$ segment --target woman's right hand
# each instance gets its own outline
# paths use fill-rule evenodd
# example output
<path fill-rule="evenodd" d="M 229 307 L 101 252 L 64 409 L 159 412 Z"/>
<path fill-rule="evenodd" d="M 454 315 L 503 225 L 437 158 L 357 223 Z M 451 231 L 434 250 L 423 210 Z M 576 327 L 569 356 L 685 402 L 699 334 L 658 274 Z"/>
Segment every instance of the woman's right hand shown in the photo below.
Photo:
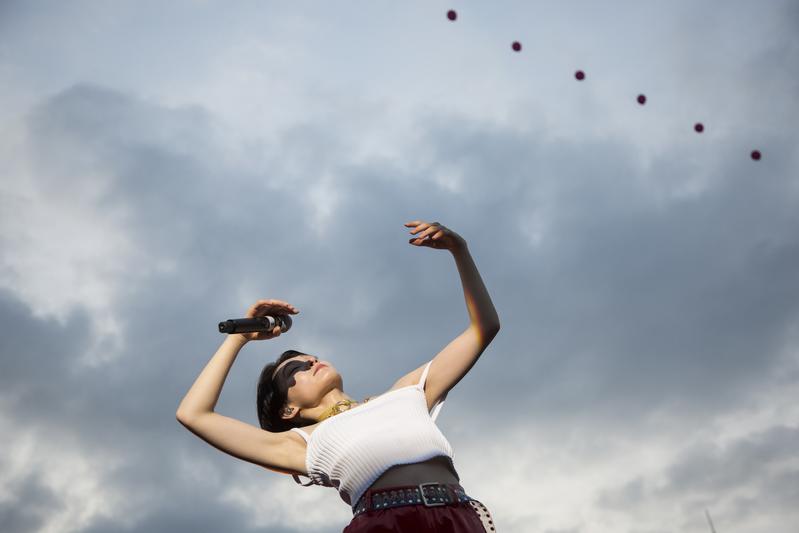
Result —
<path fill-rule="evenodd" d="M 283 315 L 299 313 L 298 309 L 286 302 L 280 300 L 270 299 L 257 300 L 258 301 L 249 308 L 245 314 L 246 318 L 253 318 L 261 316 L 281 314 Z M 280 326 L 276 326 L 270 331 L 236 333 L 232 335 L 238 335 L 247 341 L 254 340 L 261 340 L 272 339 L 281 335 Z"/>

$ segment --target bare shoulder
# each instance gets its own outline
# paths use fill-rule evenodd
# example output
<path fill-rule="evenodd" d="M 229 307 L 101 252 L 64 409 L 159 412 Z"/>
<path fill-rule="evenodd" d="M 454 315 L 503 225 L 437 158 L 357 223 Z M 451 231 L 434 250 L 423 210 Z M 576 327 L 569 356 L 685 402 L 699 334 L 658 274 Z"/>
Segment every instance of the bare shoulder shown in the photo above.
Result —
<path fill-rule="evenodd" d="M 421 379 L 422 374 L 427 363 L 425 363 L 416 369 L 401 377 L 389 390 L 393 390 L 412 385 L 418 384 Z"/>
<path fill-rule="evenodd" d="M 428 406 L 428 410 L 445 399 L 450 390 L 468 373 L 499 331 L 499 327 L 487 329 L 471 325 L 445 346 L 432 358 L 424 386 L 424 391 Z M 425 363 L 399 379 L 392 388 L 398 388 L 419 383 L 427 363 Z"/>

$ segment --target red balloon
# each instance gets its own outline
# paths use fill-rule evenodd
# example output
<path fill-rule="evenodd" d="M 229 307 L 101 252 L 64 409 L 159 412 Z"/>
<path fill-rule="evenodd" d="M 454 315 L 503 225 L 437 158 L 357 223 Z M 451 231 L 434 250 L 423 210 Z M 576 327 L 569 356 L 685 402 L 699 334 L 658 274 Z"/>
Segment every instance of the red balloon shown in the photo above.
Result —
<path fill-rule="evenodd" d="M 576 79 L 579 80 L 583 80 L 585 77 L 584 71 L 578 70 L 575 74 Z"/>
<path fill-rule="evenodd" d="M 703 124 L 699 123 L 696 123 L 694 126 L 695 131 L 699 133 L 703 132 L 704 128 Z"/>
<path fill-rule="evenodd" d="M 761 158 L 761 152 L 757 150 L 755 150 L 751 152 L 751 158 L 754 160 L 760 160 Z"/>
<path fill-rule="evenodd" d="M 516 42 L 513 42 L 512 47 L 514 51 L 519 52 L 521 49 L 521 45 L 518 41 L 514 41 Z"/>
<path fill-rule="evenodd" d="M 645 104 L 646 100 L 646 96 L 642 94 L 639 94 L 637 98 L 638 103 L 642 105 Z"/>
<path fill-rule="evenodd" d="M 449 10 L 447 14 L 448 19 L 452 21 L 455 21 L 457 17 L 457 13 L 453 10 Z"/>

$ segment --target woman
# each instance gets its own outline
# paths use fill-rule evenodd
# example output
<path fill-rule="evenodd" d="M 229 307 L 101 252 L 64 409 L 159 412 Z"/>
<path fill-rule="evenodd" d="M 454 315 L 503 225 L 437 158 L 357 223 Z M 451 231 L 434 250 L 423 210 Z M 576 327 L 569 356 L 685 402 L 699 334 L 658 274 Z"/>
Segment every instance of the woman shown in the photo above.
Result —
<path fill-rule="evenodd" d="M 182 400 L 176 418 L 192 432 L 226 453 L 277 472 L 291 474 L 299 484 L 299 475 L 311 478 L 309 483 L 334 487 L 353 510 L 353 518 L 343 533 L 413 532 L 464 533 L 496 531 L 488 509 L 465 493 L 452 461 L 453 450 L 434 422 L 449 390 L 465 376 L 500 329 L 498 316 L 462 236 L 439 224 L 416 221 L 404 224 L 415 237 L 408 242 L 413 245 L 448 250 L 453 254 L 461 278 L 471 325 L 429 361 L 399 379 L 386 393 L 357 402 L 343 391 L 343 378 L 329 362 L 290 349 L 263 369 L 258 385 L 257 404 L 260 429 L 213 412 L 225 378 L 238 352 L 249 341 L 276 338 L 282 333 L 278 327 L 268 332 L 230 334 Z M 247 312 L 246 317 L 300 313 L 296 307 L 281 300 L 258 300 Z"/>

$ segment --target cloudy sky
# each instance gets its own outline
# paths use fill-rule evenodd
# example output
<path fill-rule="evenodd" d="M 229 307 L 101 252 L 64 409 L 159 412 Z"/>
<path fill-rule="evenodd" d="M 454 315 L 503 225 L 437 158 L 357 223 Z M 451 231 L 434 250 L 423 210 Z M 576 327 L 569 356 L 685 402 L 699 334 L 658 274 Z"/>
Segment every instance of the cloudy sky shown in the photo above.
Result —
<path fill-rule="evenodd" d="M 490 2 L 466 1 L 215 2 L 211 1 L 29 2 L 0 2 L 0 486 L 0 528 L 5 532 L 340 532 L 352 516 L 333 488 L 311 487 L 217 451 L 175 421 L 176 406 L 223 339 L 215 324 L 242 314 L 257 298 L 283 299 L 302 309 L 288 335 L 246 345 L 227 378 L 216 411 L 257 426 L 255 390 L 259 370 L 288 348 L 332 361 L 355 399 L 378 393 L 431 358 L 465 328 L 469 319 L 457 270 L 449 252 L 408 245 L 407 220 L 439 221 L 464 236 L 500 316 L 502 330 L 468 375 L 451 391 L 437 423 L 455 449 L 455 464 L 467 493 L 487 504 L 501 533 L 708 533 L 707 508 L 719 533 L 799 530 L 799 133 L 799 4 L 793 0 L 743 1 Z"/>

